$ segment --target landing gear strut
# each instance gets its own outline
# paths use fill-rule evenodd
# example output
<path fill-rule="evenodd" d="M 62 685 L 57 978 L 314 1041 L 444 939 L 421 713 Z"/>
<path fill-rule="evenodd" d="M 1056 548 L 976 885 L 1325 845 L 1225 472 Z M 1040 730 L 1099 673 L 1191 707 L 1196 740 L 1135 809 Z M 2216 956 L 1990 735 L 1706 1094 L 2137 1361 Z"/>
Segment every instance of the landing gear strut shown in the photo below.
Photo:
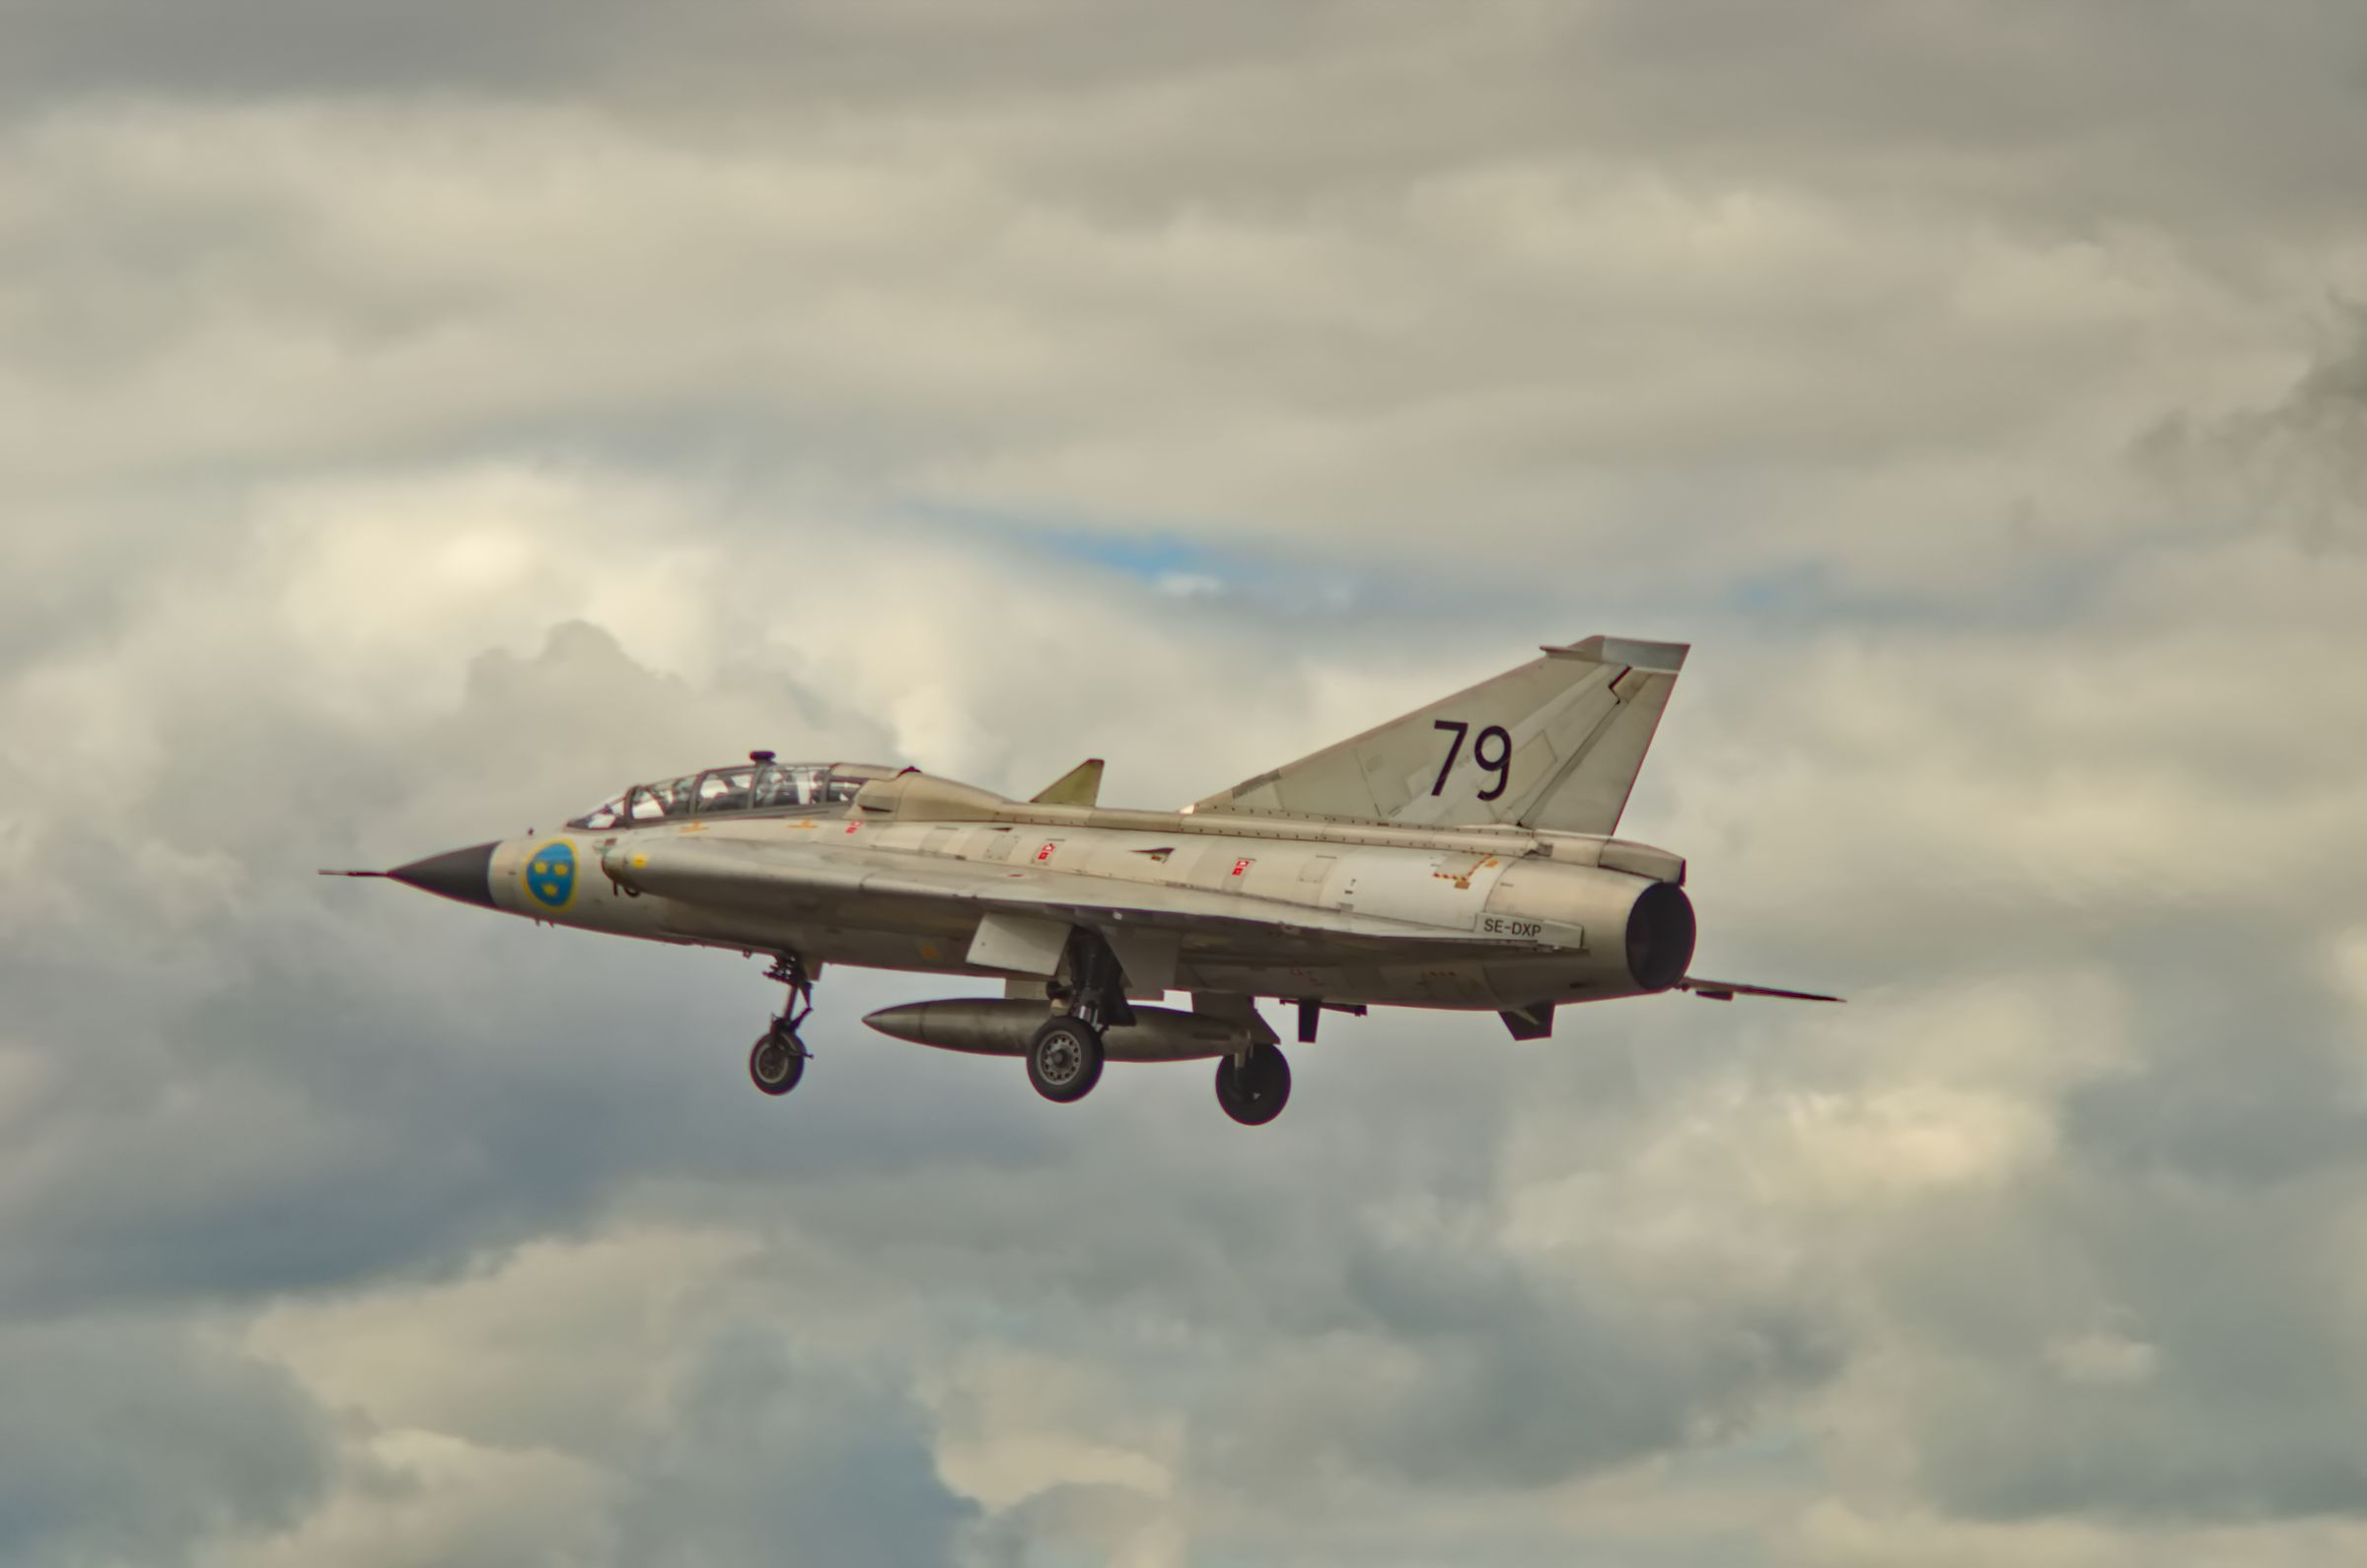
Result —
<path fill-rule="evenodd" d="M 799 1028 L 812 1013 L 813 978 L 802 959 L 792 952 L 779 955 L 765 977 L 788 985 L 790 995 L 786 1007 L 753 1045 L 749 1060 L 750 1075 L 756 1088 L 768 1096 L 784 1096 L 798 1085 L 810 1055 L 799 1033 Z"/>
<path fill-rule="evenodd" d="M 1097 1085 L 1105 1062 L 1104 1024 L 1128 1025 L 1135 1017 L 1125 998 L 1122 968 L 1107 943 L 1096 933 L 1080 930 L 1072 936 L 1065 969 L 1068 985 L 1053 984 L 1053 997 L 1065 1000 L 1065 1011 L 1052 1017 L 1035 1033 L 1028 1053 L 1029 1078 L 1039 1095 L 1064 1105 L 1081 1099 Z"/>

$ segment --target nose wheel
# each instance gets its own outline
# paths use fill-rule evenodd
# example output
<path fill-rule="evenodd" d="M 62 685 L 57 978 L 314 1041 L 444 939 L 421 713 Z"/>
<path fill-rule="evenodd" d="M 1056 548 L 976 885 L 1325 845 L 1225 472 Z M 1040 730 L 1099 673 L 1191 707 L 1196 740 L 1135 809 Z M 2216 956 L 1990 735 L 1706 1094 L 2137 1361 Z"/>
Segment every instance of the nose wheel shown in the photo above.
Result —
<path fill-rule="evenodd" d="M 775 1020 L 772 1027 L 753 1043 L 749 1060 L 750 1075 L 755 1087 L 768 1096 L 786 1095 L 801 1081 L 808 1055 L 802 1041 L 794 1030 L 784 1027 L 784 1020 Z"/>
<path fill-rule="evenodd" d="M 749 1059 L 750 1078 L 760 1092 L 773 1097 L 784 1096 L 798 1085 L 811 1055 L 798 1031 L 812 1013 L 813 976 L 804 962 L 795 953 L 778 956 L 765 977 L 788 985 L 790 995 L 786 1009 L 753 1044 Z"/>

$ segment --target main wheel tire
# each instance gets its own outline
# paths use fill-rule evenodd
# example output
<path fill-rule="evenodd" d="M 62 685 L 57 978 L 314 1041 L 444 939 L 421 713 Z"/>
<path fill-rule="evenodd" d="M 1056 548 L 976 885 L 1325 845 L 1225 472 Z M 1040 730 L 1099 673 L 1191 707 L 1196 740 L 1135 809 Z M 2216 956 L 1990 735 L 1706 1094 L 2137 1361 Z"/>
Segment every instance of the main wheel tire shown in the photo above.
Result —
<path fill-rule="evenodd" d="M 1245 1066 L 1230 1055 L 1219 1059 L 1216 1074 L 1216 1095 L 1221 1107 L 1236 1121 L 1246 1125 L 1261 1125 L 1277 1117 L 1288 1102 L 1291 1086 L 1290 1068 L 1281 1050 L 1271 1044 L 1253 1049 Z"/>
<path fill-rule="evenodd" d="M 1105 1062 L 1104 1042 L 1097 1028 L 1071 1016 L 1050 1019 L 1034 1035 L 1027 1057 L 1030 1081 L 1040 1096 L 1064 1105 L 1081 1099 L 1097 1085 Z"/>
<path fill-rule="evenodd" d="M 795 1033 L 775 1027 L 758 1037 L 752 1048 L 749 1061 L 750 1075 L 755 1087 L 765 1095 L 777 1097 L 788 1093 L 800 1083 L 807 1059 L 802 1044 Z"/>

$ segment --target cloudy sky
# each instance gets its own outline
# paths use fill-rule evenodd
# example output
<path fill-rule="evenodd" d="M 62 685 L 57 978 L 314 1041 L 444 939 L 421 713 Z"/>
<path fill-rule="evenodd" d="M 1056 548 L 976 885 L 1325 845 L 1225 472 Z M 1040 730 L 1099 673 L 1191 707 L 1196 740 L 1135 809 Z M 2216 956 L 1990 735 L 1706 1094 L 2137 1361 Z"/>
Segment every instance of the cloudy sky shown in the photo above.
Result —
<path fill-rule="evenodd" d="M 0 0 L 0 1560 L 13 1565 L 947 1564 L 2318 1565 L 2367 1554 L 2367 17 L 2346 0 L 1807 0 L 1091 3 L 1087 0 Z M 947 1058 L 862 1031 L 862 1012 L 956 982 L 832 973 L 800 1093 L 766 1103 L 742 1065 L 775 993 L 738 957 L 639 948 L 313 875 L 541 826 L 630 781 L 768 748 L 907 762 L 1022 792 L 1101 753 L 1113 801 L 1184 802 L 1564 639 L 1604 630 L 1696 644 L 1625 829 L 1691 855 L 1704 972 L 1848 992 L 1848 1009 L 1639 1000 L 1568 1014 L 1556 1039 L 1514 1045 L 1494 1020 L 1376 1015 L 1296 1053 L 1297 1100 L 1269 1129 L 1225 1121 L 1199 1069 L 1118 1070 L 1085 1105 L 1047 1105 L 1010 1063 Z"/>

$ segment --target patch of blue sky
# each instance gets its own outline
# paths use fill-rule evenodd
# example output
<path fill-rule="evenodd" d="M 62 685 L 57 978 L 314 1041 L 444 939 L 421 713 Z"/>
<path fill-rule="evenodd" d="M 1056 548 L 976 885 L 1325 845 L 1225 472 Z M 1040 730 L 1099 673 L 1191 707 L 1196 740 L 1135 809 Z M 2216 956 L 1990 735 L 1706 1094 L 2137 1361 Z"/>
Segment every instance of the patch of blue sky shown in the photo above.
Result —
<path fill-rule="evenodd" d="M 1178 528 L 1129 528 L 1114 524 L 1104 526 L 1057 516 L 1030 516 L 938 502 L 910 503 L 906 509 L 917 519 L 1020 550 L 1156 585 L 1178 579 L 1205 580 L 1228 586 L 1248 586 L 1276 577 L 1278 566 L 1253 552 L 1227 548 L 1188 538 Z"/>
<path fill-rule="evenodd" d="M 914 519 L 972 538 L 1119 577 L 1168 593 L 1218 596 L 1250 612 L 1268 613 L 1284 607 L 1295 617 L 1333 623 L 1462 620 L 1515 603 L 1550 597 L 1550 591 L 1517 561 L 1501 574 L 1470 570 L 1469 559 L 1457 558 L 1454 572 L 1401 556 L 1346 551 L 1329 544 L 1322 546 L 1328 558 L 1317 559 L 1312 549 L 1264 549 L 1237 535 L 1214 536 L 1182 524 L 1094 523 L 1071 517 L 1027 515 L 932 502 L 907 506 Z"/>
<path fill-rule="evenodd" d="M 1924 583 L 1866 581 L 1831 560 L 1808 559 L 1751 571 L 1719 583 L 1705 584 L 1700 606 L 1710 613 L 1774 629 L 1791 629 L 1820 624 L 1846 624 L 1877 629 L 1888 626 L 2018 628 L 2038 630 L 2073 623 L 2087 613 L 2126 568 L 2131 554 L 2124 549 L 2076 553 L 2032 553 L 2024 566 L 1972 568 L 1958 574 L 1938 574 Z"/>
<path fill-rule="evenodd" d="M 1790 632 L 1825 625 L 2051 625 L 2077 618 L 2122 563 L 2116 558 L 2034 553 L 2027 570 L 1985 574 L 1985 588 L 1955 578 L 1920 585 L 1866 580 L 1840 561 L 1811 556 L 1731 571 L 1629 560 L 1601 570 L 1545 569 L 1517 557 L 1494 562 L 1458 551 L 1436 564 L 1380 552 L 1351 560 L 1335 547 L 1320 562 L 1304 550 L 1264 549 L 1236 535 L 1221 535 L 1186 525 L 1026 514 L 928 501 L 905 507 L 916 521 L 1002 548 L 1118 577 L 1165 593 L 1220 598 L 1248 614 L 1286 608 L 1295 619 L 1342 629 L 1467 626 L 1475 619 L 1571 638 L 1600 630 L 1683 639 L 1725 625 Z"/>
<path fill-rule="evenodd" d="M 1825 1480 L 1823 1457 L 1807 1431 L 1794 1422 L 1775 1420 L 1738 1434 L 1724 1441 L 1673 1453 L 1668 1460 L 1671 1473 L 1688 1480 L 1769 1484 L 1787 1480 L 1812 1483 Z"/>

